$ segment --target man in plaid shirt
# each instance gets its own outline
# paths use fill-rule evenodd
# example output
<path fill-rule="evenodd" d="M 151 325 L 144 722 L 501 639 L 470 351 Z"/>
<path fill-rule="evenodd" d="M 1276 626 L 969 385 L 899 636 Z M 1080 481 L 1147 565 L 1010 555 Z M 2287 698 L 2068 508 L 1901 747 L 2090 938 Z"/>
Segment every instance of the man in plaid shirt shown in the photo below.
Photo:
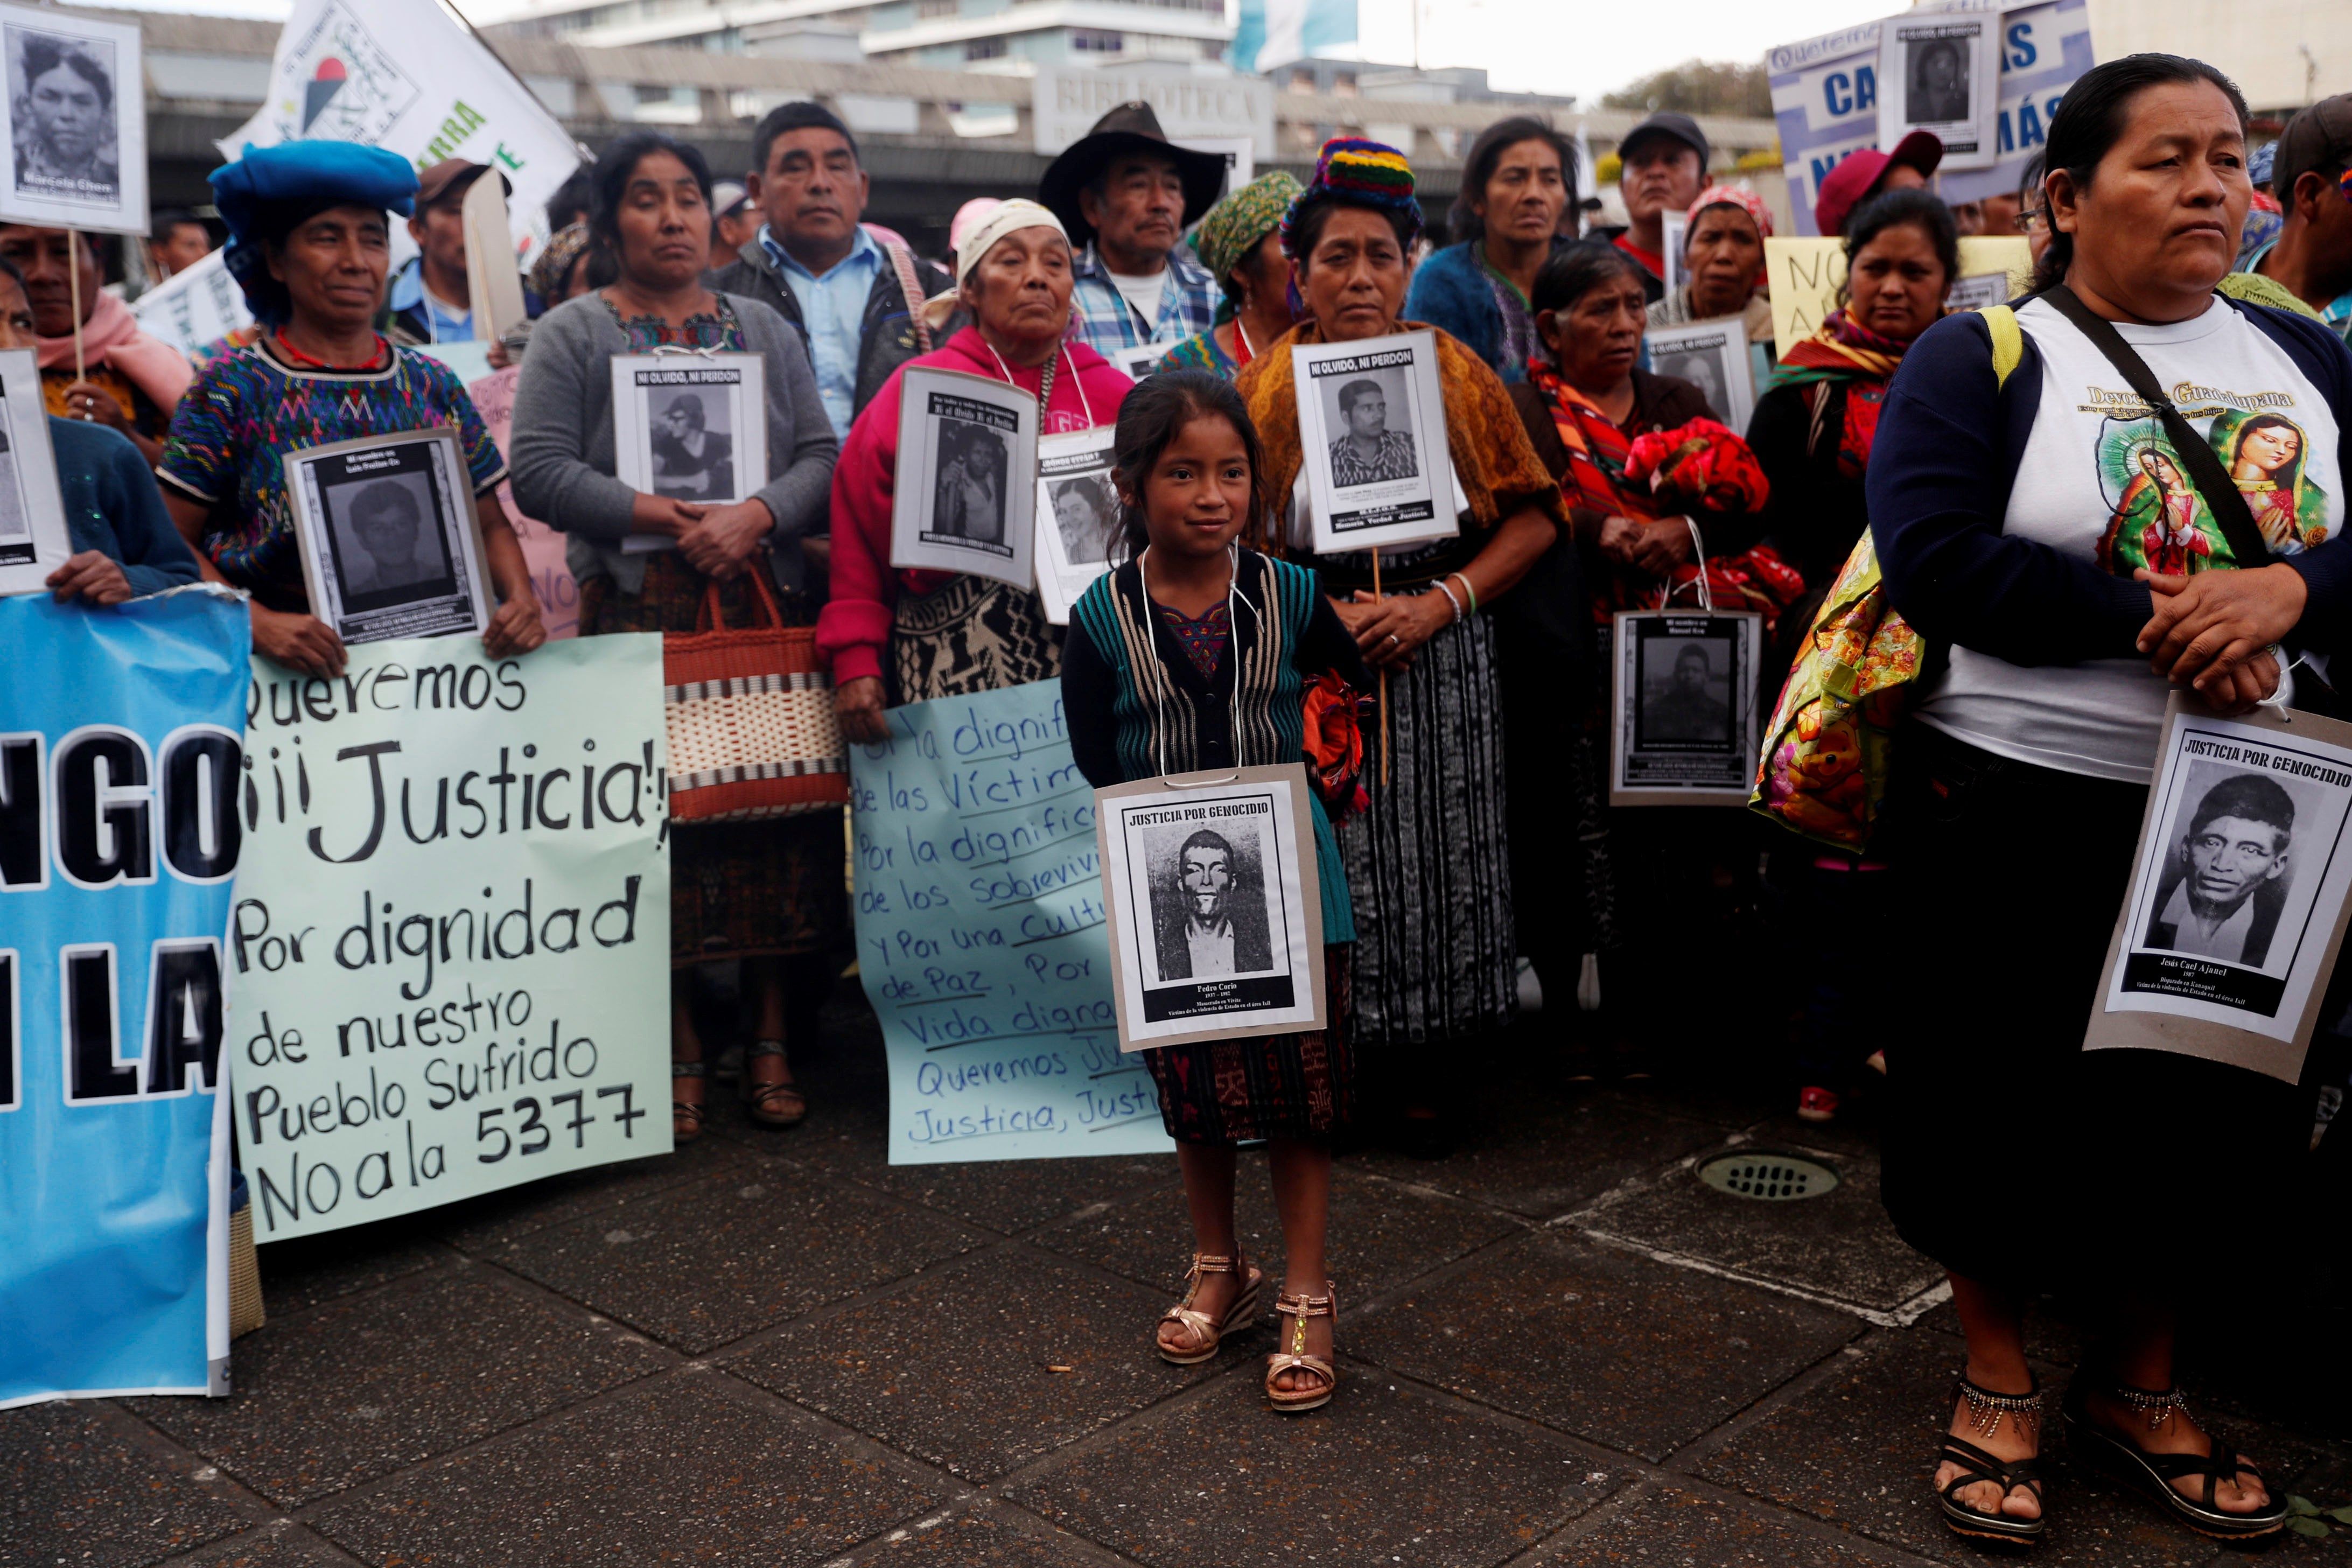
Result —
<path fill-rule="evenodd" d="M 1109 358 L 1122 350 L 1180 341 L 1211 330 L 1220 292 L 1215 280 L 1181 246 L 1181 235 L 1217 200 L 1226 175 L 1224 159 L 1170 144 L 1149 104 L 1134 102 L 1116 108 L 1057 158 L 1040 183 L 1039 200 L 1060 217 L 1078 250 L 1075 258 L 1071 334 Z"/>

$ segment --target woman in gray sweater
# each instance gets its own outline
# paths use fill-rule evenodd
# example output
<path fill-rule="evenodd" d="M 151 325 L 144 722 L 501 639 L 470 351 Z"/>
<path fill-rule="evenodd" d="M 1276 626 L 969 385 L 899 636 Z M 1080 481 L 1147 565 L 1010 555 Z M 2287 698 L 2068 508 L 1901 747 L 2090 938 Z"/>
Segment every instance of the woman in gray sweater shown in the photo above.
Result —
<path fill-rule="evenodd" d="M 746 625 L 756 601 L 746 573 L 769 573 L 788 625 L 813 625 L 817 607 L 803 592 L 803 537 L 822 525 L 837 446 L 801 340 L 769 305 L 702 287 L 710 227 L 710 175 L 701 153 L 656 132 L 623 136 L 597 163 L 591 239 L 618 264 L 618 281 L 572 299 L 540 319 L 519 381 L 509 447 L 516 503 L 569 536 L 568 563 L 581 587 L 580 634 L 693 632 L 707 585 L 717 580 L 728 625 Z M 698 825 L 672 837 L 674 1124 L 680 1142 L 700 1132 L 705 1056 L 689 1005 L 694 964 L 740 958 L 760 1014 L 744 1065 L 746 1100 L 754 1120 L 780 1128 L 799 1122 L 807 1107 L 789 1071 L 785 1041 L 810 1036 L 827 980 L 826 952 L 845 916 L 839 816 L 818 811 L 782 821 Z M 766 430 L 732 432 L 733 451 L 765 436 L 769 482 L 743 501 L 695 500 L 637 490 L 617 479 L 610 359 L 665 348 L 759 353 L 765 359 Z"/>

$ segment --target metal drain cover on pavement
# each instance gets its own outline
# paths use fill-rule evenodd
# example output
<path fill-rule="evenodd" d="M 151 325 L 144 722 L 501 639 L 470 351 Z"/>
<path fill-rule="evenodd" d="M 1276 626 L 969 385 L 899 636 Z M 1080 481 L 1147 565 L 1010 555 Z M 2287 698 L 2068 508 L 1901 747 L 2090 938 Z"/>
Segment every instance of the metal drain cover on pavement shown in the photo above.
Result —
<path fill-rule="evenodd" d="M 1816 1197 L 1830 1192 L 1840 1183 L 1834 1168 L 1814 1159 L 1770 1152 L 1749 1151 L 1718 1156 L 1698 1167 L 1699 1179 L 1708 1186 L 1740 1197 L 1769 1201 L 1783 1201 Z"/>

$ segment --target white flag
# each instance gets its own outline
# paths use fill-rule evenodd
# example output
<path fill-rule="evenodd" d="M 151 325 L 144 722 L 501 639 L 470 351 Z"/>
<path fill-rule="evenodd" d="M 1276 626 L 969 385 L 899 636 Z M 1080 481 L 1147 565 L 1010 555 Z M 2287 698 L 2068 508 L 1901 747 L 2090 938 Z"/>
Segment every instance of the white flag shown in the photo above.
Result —
<path fill-rule="evenodd" d="M 224 249 L 215 249 L 196 263 L 140 296 L 130 310 L 142 330 L 190 355 L 249 324 L 253 319 L 239 285 L 226 269 Z"/>
<path fill-rule="evenodd" d="M 298 0 L 279 38 L 265 104 L 250 122 L 219 144 L 224 157 L 235 160 L 248 142 L 258 147 L 303 138 L 341 140 L 379 145 L 412 160 L 421 171 L 452 156 L 484 163 L 504 174 L 513 190 L 509 207 L 520 257 L 525 264 L 547 240 L 544 204 L 580 163 L 577 145 L 558 121 L 497 58 L 436 0 L 367 0 L 363 8 L 346 0 Z"/>

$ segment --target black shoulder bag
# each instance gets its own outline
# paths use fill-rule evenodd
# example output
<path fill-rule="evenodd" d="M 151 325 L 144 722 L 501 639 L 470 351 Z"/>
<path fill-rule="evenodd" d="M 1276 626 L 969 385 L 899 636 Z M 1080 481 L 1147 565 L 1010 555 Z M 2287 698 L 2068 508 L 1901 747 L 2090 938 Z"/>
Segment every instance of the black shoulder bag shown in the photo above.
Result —
<path fill-rule="evenodd" d="M 2120 374 L 2133 392 L 2157 414 L 2166 434 L 2225 537 L 2237 568 L 2247 569 L 2275 563 L 2242 491 L 2238 489 L 2208 441 L 2197 433 L 2158 382 L 2153 372 L 2110 322 L 2091 311 L 2063 282 L 2043 292 L 2042 296 L 2094 344 Z M 2302 708 L 2334 716 L 2340 705 L 2332 687 L 2309 661 L 2301 662 L 2311 679 L 2298 688 Z"/>

